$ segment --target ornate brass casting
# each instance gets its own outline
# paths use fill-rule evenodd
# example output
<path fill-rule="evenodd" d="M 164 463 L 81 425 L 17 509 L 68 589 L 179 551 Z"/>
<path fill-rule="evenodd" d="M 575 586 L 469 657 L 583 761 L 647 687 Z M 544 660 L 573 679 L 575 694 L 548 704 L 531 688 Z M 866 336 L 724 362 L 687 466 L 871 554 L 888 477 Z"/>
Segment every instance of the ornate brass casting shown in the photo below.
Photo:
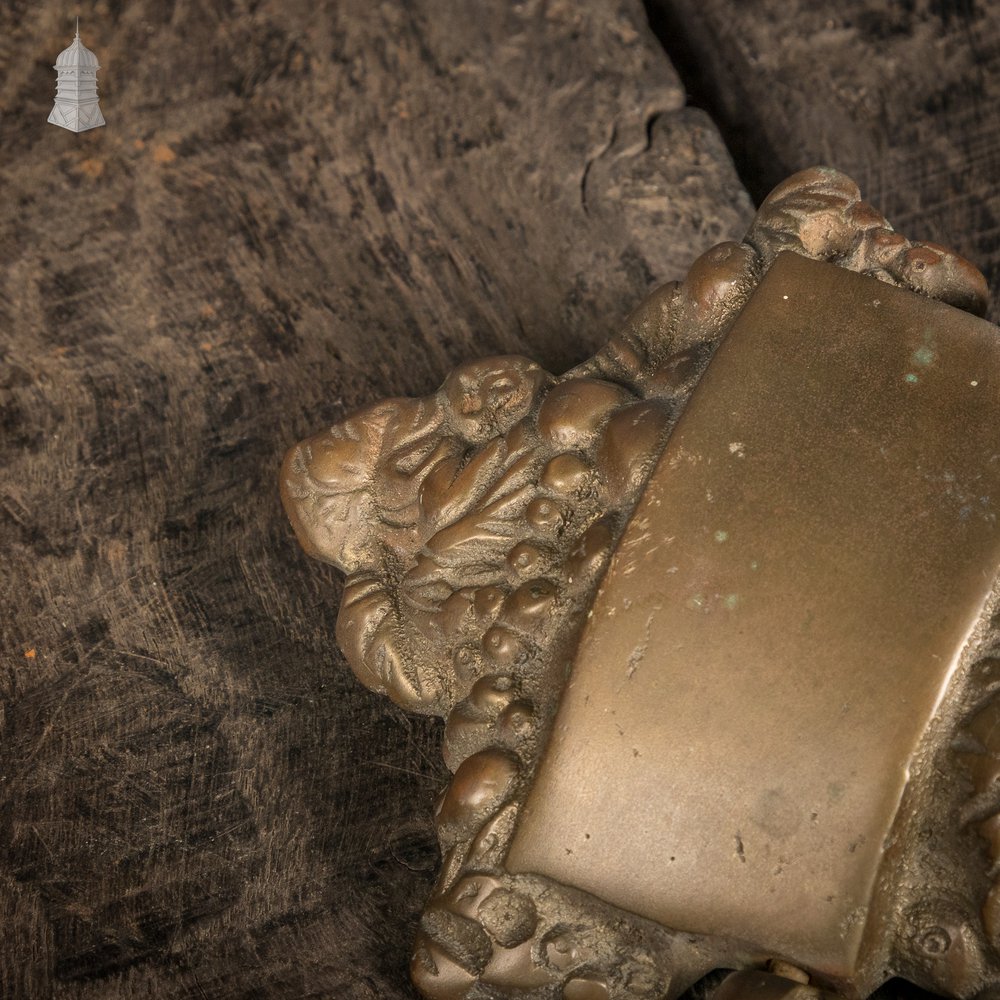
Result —
<path fill-rule="evenodd" d="M 717 1000 L 869 995 L 893 976 L 949 997 L 996 996 L 1000 980 L 1000 640 L 996 585 L 1000 556 L 1000 336 L 984 320 L 986 282 L 971 265 L 940 247 L 906 241 L 837 172 L 818 168 L 792 177 L 768 196 L 744 241 L 717 246 L 695 262 L 685 280 L 655 290 L 600 353 L 560 378 L 519 356 L 464 363 L 433 396 L 375 403 L 291 449 L 281 472 L 282 498 L 303 547 L 348 575 L 336 634 L 357 677 L 406 708 L 445 717 L 444 757 L 455 776 L 436 809 L 443 865 L 416 943 L 411 972 L 420 992 L 434 1000 L 524 996 L 586 1000 L 675 998 L 713 970 L 737 970 L 717 989 Z"/>

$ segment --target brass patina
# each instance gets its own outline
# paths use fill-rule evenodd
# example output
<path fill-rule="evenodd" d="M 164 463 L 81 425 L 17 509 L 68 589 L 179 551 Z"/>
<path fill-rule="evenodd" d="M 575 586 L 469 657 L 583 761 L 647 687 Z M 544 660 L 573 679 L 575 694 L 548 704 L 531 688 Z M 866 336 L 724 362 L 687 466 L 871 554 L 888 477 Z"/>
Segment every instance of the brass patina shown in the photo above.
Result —
<path fill-rule="evenodd" d="M 792 177 L 768 197 L 745 240 L 708 251 L 681 282 L 656 290 L 601 353 L 560 378 L 517 356 L 465 363 L 432 396 L 375 403 L 291 449 L 282 471 L 282 497 L 303 546 L 347 573 L 337 635 L 358 678 L 403 706 L 445 717 L 444 756 L 455 777 L 437 807 L 443 871 L 424 915 L 411 970 L 427 998 L 539 997 L 587 1000 L 674 998 L 714 969 L 740 969 L 718 988 L 717 1000 L 864 997 L 894 976 L 950 997 L 992 996 L 1000 986 L 1000 893 L 993 881 L 1000 856 L 1000 665 L 995 607 L 1000 550 L 1000 340 L 997 329 L 970 314 L 985 310 L 985 281 L 955 254 L 898 236 L 843 175 L 820 168 Z"/>
<path fill-rule="evenodd" d="M 885 948 L 865 928 L 879 870 L 908 782 L 918 776 L 925 736 L 955 679 L 962 652 L 988 601 L 1000 555 L 996 516 L 1000 494 L 1000 380 L 1000 340 L 992 326 L 956 310 L 792 254 L 781 254 L 729 332 L 676 426 L 617 547 L 580 642 L 552 736 L 527 799 L 507 861 L 509 870 L 543 874 L 672 927 L 743 942 L 870 991 L 878 984 Z M 622 830 L 642 831 L 642 855 L 622 851 Z"/>

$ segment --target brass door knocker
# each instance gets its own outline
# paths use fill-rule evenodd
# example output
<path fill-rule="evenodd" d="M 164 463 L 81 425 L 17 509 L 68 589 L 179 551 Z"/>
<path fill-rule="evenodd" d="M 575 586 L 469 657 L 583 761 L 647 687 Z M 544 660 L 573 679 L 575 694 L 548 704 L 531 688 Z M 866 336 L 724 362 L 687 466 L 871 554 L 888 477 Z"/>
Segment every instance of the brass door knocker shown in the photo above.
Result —
<path fill-rule="evenodd" d="M 444 757 L 454 776 L 436 811 L 443 865 L 414 949 L 412 978 L 427 998 L 535 997 L 592 1000 L 674 998 L 715 969 L 737 970 L 717 990 L 719 1000 L 828 993 L 865 998 L 893 976 L 954 998 L 991 994 L 1000 986 L 1000 627 L 994 614 L 1000 550 L 1000 336 L 985 320 L 986 284 L 976 269 L 944 248 L 906 241 L 835 171 L 817 168 L 791 177 L 767 198 L 743 242 L 718 245 L 694 263 L 684 281 L 656 289 L 599 354 L 558 378 L 522 356 L 464 363 L 433 396 L 377 402 L 292 448 L 281 471 L 282 498 L 302 545 L 347 574 L 336 634 L 358 679 L 406 708 L 445 717 Z"/>

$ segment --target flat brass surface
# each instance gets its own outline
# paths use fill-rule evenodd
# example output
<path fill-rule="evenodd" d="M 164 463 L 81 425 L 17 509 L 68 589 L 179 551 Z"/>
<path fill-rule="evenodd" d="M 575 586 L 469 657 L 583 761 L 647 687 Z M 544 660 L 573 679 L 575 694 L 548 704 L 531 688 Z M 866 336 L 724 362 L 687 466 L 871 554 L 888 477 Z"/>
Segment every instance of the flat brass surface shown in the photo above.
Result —
<path fill-rule="evenodd" d="M 517 827 L 507 864 L 510 871 L 539 873 L 673 928 L 741 940 L 839 978 L 853 973 L 883 853 L 915 757 L 993 584 L 1000 558 L 996 513 L 1000 487 L 1000 344 L 993 326 L 959 311 L 794 254 L 781 254 L 720 346 L 671 437 L 611 562 L 581 640 L 549 743 Z"/>

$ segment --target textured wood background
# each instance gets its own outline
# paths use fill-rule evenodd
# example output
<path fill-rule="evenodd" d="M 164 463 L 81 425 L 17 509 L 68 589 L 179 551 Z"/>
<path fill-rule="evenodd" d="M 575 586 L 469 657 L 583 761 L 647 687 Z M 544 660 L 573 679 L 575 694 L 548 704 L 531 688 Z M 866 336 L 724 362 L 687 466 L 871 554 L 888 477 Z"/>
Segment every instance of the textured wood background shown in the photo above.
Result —
<path fill-rule="evenodd" d="M 1000 4 L 995 0 L 736 0 L 649 0 L 652 21 L 682 74 L 695 102 L 711 109 L 755 201 L 791 171 L 813 163 L 828 163 L 848 172 L 899 231 L 946 244 L 974 261 L 986 275 L 994 294 L 1000 284 Z M 1000 298 L 994 295 L 990 319 L 1000 321 Z"/>
<path fill-rule="evenodd" d="M 853 172 L 909 236 L 931 237 L 965 252 L 996 276 L 1000 247 L 996 99 L 1000 91 L 1000 6 L 993 4 L 651 0 L 652 33 L 639 0 L 244 2 L 107 0 L 79 5 L 82 40 L 98 53 L 105 128 L 78 135 L 45 124 L 54 88 L 53 58 L 72 38 L 71 10 L 48 0 L 0 3 L 0 968 L 0 998 L 410 998 L 405 973 L 411 939 L 437 860 L 429 813 L 444 778 L 436 723 L 408 717 L 354 683 L 332 641 L 340 580 L 297 550 L 276 499 L 275 474 L 284 447 L 350 408 L 381 395 L 430 391 L 457 360 L 486 353 L 521 351 L 560 371 L 592 351 L 651 286 L 674 277 L 707 245 L 741 234 L 755 197 L 784 174 L 822 159 Z M 673 58 L 701 109 L 689 107 Z"/>

